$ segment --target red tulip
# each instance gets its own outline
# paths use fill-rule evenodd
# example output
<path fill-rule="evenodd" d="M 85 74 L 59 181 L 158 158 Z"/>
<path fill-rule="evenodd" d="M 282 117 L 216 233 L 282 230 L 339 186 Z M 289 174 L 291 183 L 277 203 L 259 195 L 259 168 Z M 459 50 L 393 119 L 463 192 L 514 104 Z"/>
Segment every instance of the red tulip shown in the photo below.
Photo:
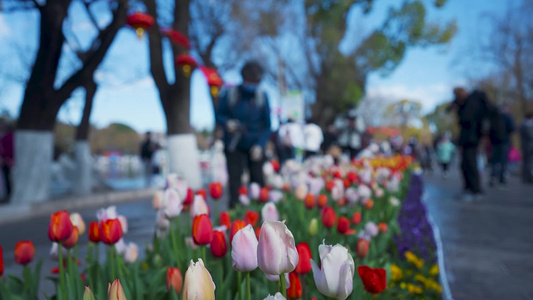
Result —
<path fill-rule="evenodd" d="M 219 182 L 209 183 L 209 188 L 210 194 L 213 199 L 218 200 L 223 194 L 222 184 Z"/>
<path fill-rule="evenodd" d="M 79 231 L 77 227 L 75 226 L 73 229 L 71 236 L 65 241 L 63 242 L 63 246 L 68 249 L 72 248 L 73 247 L 77 244 L 79 237 Z"/>
<path fill-rule="evenodd" d="M 121 239 L 123 235 L 123 232 L 121 224 L 119 220 L 117 219 L 108 219 L 108 220 L 100 222 L 100 227 L 101 233 L 100 231 L 101 241 L 104 243 L 109 245 L 113 245 Z"/>
<path fill-rule="evenodd" d="M 326 183 L 326 189 L 328 192 L 332 192 L 331 191 L 335 185 L 335 182 L 332 180 L 327 180 Z"/>
<path fill-rule="evenodd" d="M 35 249 L 33 244 L 32 241 L 27 240 L 25 241 L 20 241 L 16 243 L 14 252 L 15 258 L 15 262 L 22 265 L 26 265 L 32 261 L 35 255 Z M 0 269 L 0 276 L 3 271 L 3 266 L 1 266 Z M 1 262 L 1 258 L 0 256 L 0 260 Z"/>
<path fill-rule="evenodd" d="M 365 258 L 368 254 L 368 252 L 370 245 L 368 241 L 364 239 L 359 239 L 358 243 L 357 241 L 357 246 L 356 251 L 358 256 L 362 258 Z"/>
<path fill-rule="evenodd" d="M 279 171 L 281 166 L 280 167 L 280 163 L 276 160 L 271 160 L 271 164 L 275 172 L 278 172 Z"/>
<path fill-rule="evenodd" d="M 259 213 L 258 213 L 254 211 L 247 211 L 245 215 L 245 216 L 244 220 L 246 224 L 251 224 L 253 228 L 254 227 L 257 225 L 257 222 L 260 216 Z"/>
<path fill-rule="evenodd" d="M 212 255 L 217 258 L 223 257 L 226 255 L 228 248 L 225 235 L 223 232 L 219 231 L 214 231 L 213 234 L 213 238 L 211 242 L 211 247 L 210 247 Z"/>
<path fill-rule="evenodd" d="M 354 183 L 358 180 L 358 176 L 356 172 L 355 171 L 351 171 L 347 173 L 346 178 L 350 183 Z"/>
<path fill-rule="evenodd" d="M 317 201 L 318 206 L 321 208 L 325 207 L 327 205 L 328 201 L 328 196 L 325 194 L 319 194 Z"/>
<path fill-rule="evenodd" d="M 287 290 L 287 295 L 288 299 L 298 299 L 302 297 L 302 287 L 300 279 L 296 273 L 292 271 L 289 275 L 289 279 L 290 285 L 288 289 Z"/>
<path fill-rule="evenodd" d="M 304 274 L 308 273 L 311 269 L 311 261 L 310 261 L 312 257 L 311 251 L 309 245 L 305 242 L 300 242 L 296 247 L 299 256 L 299 260 L 295 270 L 296 273 L 300 274 Z"/>
<path fill-rule="evenodd" d="M 246 186 L 241 186 L 238 191 L 238 194 L 241 195 L 248 195 L 248 190 Z"/>
<path fill-rule="evenodd" d="M 323 211 L 322 212 L 322 222 L 325 227 L 330 228 L 334 226 L 336 221 L 336 214 L 333 208 L 331 207 L 325 207 Z"/>
<path fill-rule="evenodd" d="M 230 229 L 231 225 L 231 218 L 228 212 L 225 211 L 220 213 L 219 218 L 220 225 L 222 225 L 226 226 L 227 229 Z"/>
<path fill-rule="evenodd" d="M 199 189 L 196 191 L 196 195 L 200 195 L 203 196 L 204 199 L 207 199 L 207 191 L 206 193 L 205 189 Z"/>
<path fill-rule="evenodd" d="M 360 224 L 362 217 L 361 213 L 360 212 L 356 212 L 353 214 L 352 221 L 355 225 L 356 225 Z"/>
<path fill-rule="evenodd" d="M 357 269 L 364 286 L 365 290 L 373 294 L 378 294 L 384 291 L 386 288 L 387 281 L 386 276 L 386 272 L 384 269 L 378 268 L 373 269 L 367 266 L 361 266 Z"/>
<path fill-rule="evenodd" d="M 89 232 L 88 230 L 89 239 L 91 242 L 96 243 L 100 242 L 101 239 L 100 234 L 100 229 L 97 222 L 93 221 L 89 223 Z"/>
<path fill-rule="evenodd" d="M 342 234 L 346 234 L 350 228 L 349 229 L 350 223 L 349 219 L 343 216 L 338 219 L 337 227 L 337 231 Z"/>
<path fill-rule="evenodd" d="M 255 234 L 257 239 L 259 239 L 260 234 L 261 230 L 261 228 L 263 227 L 259 226 L 255 229 Z"/>
<path fill-rule="evenodd" d="M 268 188 L 264 187 L 260 189 L 259 198 L 259 202 L 267 202 L 269 197 L 269 192 Z"/>
<path fill-rule="evenodd" d="M 213 228 L 210 220 L 207 214 L 203 214 L 194 217 L 193 221 L 192 232 L 192 237 L 195 244 L 200 245 L 206 245 L 210 244 L 213 238 Z"/>
<path fill-rule="evenodd" d="M 308 209 L 313 209 L 315 205 L 315 197 L 314 195 L 309 193 L 310 194 L 307 194 L 304 200 L 305 207 Z"/>
<path fill-rule="evenodd" d="M 180 295 L 182 288 L 183 284 L 183 280 L 182 275 L 179 268 L 175 267 L 169 267 L 167 270 L 167 288 L 169 292 L 171 288 L 171 287 L 175 290 L 176 294 Z"/>
<path fill-rule="evenodd" d="M 335 171 L 333 175 L 334 178 L 338 179 L 342 179 L 342 175 L 340 171 Z"/>
<path fill-rule="evenodd" d="M 234 236 L 238 231 L 246 226 L 246 224 L 244 221 L 240 220 L 235 220 L 232 224 L 230 234 L 230 244 L 232 241 Z"/>
<path fill-rule="evenodd" d="M 184 205 L 191 205 L 193 203 L 194 197 L 194 193 L 192 189 L 190 188 L 187 189 L 187 194 L 182 203 Z"/>
<path fill-rule="evenodd" d="M 4 270 L 3 255 L 2 248 L 0 245 L 0 278 L 3 274 Z"/>
<path fill-rule="evenodd" d="M 70 219 L 68 212 L 64 211 L 60 211 L 52 214 L 51 216 L 48 231 L 48 235 L 49 239 L 53 242 L 62 242 L 68 239 L 72 233 L 73 229 L 73 226 Z"/>
<path fill-rule="evenodd" d="M 388 227 L 387 223 L 381 222 L 383 223 L 379 223 L 378 226 L 378 228 L 381 233 L 386 233 L 388 231 Z"/>

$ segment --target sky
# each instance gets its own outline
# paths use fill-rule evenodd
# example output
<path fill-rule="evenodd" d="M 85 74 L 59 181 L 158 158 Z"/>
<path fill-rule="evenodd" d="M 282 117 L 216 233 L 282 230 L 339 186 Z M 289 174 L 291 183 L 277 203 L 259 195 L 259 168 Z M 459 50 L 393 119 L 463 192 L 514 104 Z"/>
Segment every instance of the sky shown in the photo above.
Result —
<path fill-rule="evenodd" d="M 472 64 L 476 70 L 465 70 L 464 65 L 470 65 L 461 54 L 471 52 L 472 44 L 479 40 L 480 24 L 487 15 L 501 15 L 509 4 L 519 1 L 487 0 L 449 0 L 443 9 L 431 8 L 428 15 L 429 20 L 444 21 L 456 19 L 459 30 L 452 42 L 444 46 L 410 49 L 399 67 L 391 74 L 385 77 L 375 72 L 368 77 L 367 97 L 385 97 L 391 101 L 403 99 L 415 100 L 422 103 L 424 112 L 430 111 L 438 104 L 451 99 L 453 86 L 466 84 L 472 75 L 490 72 L 491 67 L 488 63 Z M 125 28 L 120 30 L 105 59 L 95 76 L 100 85 L 94 100 L 91 122 L 98 127 L 104 127 L 113 122 L 125 123 L 139 132 L 150 130 L 163 133 L 166 129 L 164 115 L 158 97 L 158 93 L 153 81 L 148 73 L 149 63 L 146 37 L 140 41 L 132 30 Z M 0 13 L 0 57 L 4 61 L 3 66 L 26 75 L 24 65 L 31 63 L 37 41 L 38 18 L 36 13 Z M 192 76 L 191 97 L 191 123 L 196 129 L 212 128 L 214 124 L 214 115 L 208 88 L 204 76 L 197 70 Z M 400 2 L 395 0 L 379 0 L 369 16 L 362 16 L 356 12 L 350 14 L 349 19 L 354 29 L 368 32 L 385 18 L 388 5 Z M 0 77 L 0 109 L 5 109 L 13 116 L 17 117 L 23 96 L 23 85 L 12 81 L 7 84 Z M 58 118 L 62 121 L 73 124 L 78 124 L 83 109 L 82 92 L 77 92 L 61 109 Z M 96 32 L 81 9 L 74 4 L 71 9 L 76 15 L 76 23 L 72 25 L 72 29 L 78 36 L 83 46 L 95 36 Z M 275 108 L 279 106 L 280 98 L 274 86 L 265 86 L 270 98 L 271 107 Z M 105 24 L 110 19 L 106 7 L 96 7 L 95 11 L 99 13 L 101 24 Z M 235 71 L 222 75 L 226 82 L 235 83 L 241 80 Z M 62 69 L 69 70 L 70 60 L 64 60 Z M 171 63 L 173 57 L 164 57 L 167 63 Z M 22 45 L 15 49 L 10 46 L 14 43 Z M 8 59 L 15 56 L 19 59 Z M 427 0 L 428 4 L 435 0 Z"/>

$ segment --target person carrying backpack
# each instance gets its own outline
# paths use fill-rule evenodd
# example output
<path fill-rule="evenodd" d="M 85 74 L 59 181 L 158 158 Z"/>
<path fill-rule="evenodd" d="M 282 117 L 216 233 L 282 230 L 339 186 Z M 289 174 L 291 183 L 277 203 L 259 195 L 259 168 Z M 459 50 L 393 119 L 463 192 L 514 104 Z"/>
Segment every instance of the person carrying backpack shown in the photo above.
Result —
<path fill-rule="evenodd" d="M 229 178 L 230 201 L 229 205 L 232 209 L 238 202 L 239 196 L 238 191 L 241 184 L 241 179 L 245 166 L 248 166 L 251 182 L 255 182 L 262 186 L 264 182 L 262 167 L 264 160 L 264 151 L 271 134 L 271 125 L 270 108 L 266 94 L 258 88 L 264 72 L 259 63 L 254 61 L 248 61 L 240 71 L 244 82 L 239 86 L 230 88 L 222 95 L 215 114 L 216 123 L 224 129 L 224 148 Z"/>
<path fill-rule="evenodd" d="M 506 180 L 505 175 L 508 163 L 508 155 L 510 147 L 510 137 L 515 129 L 514 121 L 507 111 L 498 107 L 493 107 L 489 113 L 490 128 L 489 133 L 489 137 L 491 144 L 491 155 L 490 159 L 491 171 L 491 177 L 489 182 L 489 186 L 494 186 L 498 180 L 501 185 L 506 185 Z"/>

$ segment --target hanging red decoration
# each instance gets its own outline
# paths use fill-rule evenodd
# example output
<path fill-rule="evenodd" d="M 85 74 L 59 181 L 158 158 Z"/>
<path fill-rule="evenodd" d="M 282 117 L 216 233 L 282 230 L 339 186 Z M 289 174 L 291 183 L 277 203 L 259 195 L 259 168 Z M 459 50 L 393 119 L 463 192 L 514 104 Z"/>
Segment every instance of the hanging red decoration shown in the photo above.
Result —
<path fill-rule="evenodd" d="M 195 59 L 188 54 L 181 54 L 175 57 L 175 64 L 182 68 L 183 75 L 189 78 L 193 70 L 197 65 L 197 63 Z"/>
<path fill-rule="evenodd" d="M 177 45 L 183 47 L 188 50 L 191 49 L 191 45 L 187 37 L 180 32 L 172 29 L 162 29 L 161 32 L 164 35 L 168 37 L 171 42 L 172 43 Z"/>
<path fill-rule="evenodd" d="M 129 26 L 135 29 L 136 31 L 137 36 L 141 39 L 145 29 L 146 30 L 149 29 L 154 26 L 155 22 L 154 18 L 148 14 L 139 12 L 135 12 L 137 13 L 132 14 L 127 17 L 126 22 Z"/>
<path fill-rule="evenodd" d="M 224 82 L 223 81 L 216 70 L 209 68 L 205 67 L 201 67 L 201 69 L 205 76 L 207 80 L 207 82 L 210 87 L 210 91 L 212 96 L 216 98 L 217 97 Z"/>

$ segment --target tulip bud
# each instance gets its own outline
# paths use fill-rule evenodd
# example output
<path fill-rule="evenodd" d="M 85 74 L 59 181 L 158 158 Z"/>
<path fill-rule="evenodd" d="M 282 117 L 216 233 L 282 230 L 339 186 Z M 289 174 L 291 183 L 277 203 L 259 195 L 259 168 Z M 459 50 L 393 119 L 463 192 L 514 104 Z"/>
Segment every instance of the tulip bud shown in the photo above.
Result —
<path fill-rule="evenodd" d="M 74 213 L 70 215 L 70 218 L 72 225 L 78 228 L 79 235 L 83 235 L 85 233 L 86 229 L 86 225 L 83 219 L 79 213 Z"/>
<path fill-rule="evenodd" d="M 296 247 L 298 252 L 299 260 L 295 270 L 296 273 L 300 274 L 304 274 L 308 273 L 311 269 L 311 263 L 310 261 L 312 257 L 311 251 L 308 244 L 305 242 L 300 242 Z"/>
<path fill-rule="evenodd" d="M 101 221 L 100 226 L 101 230 L 101 234 L 100 232 L 102 242 L 109 245 L 112 245 L 119 241 L 122 237 L 123 233 L 122 231 L 122 227 L 119 220 L 117 219 L 110 219 L 106 221 Z"/>
<path fill-rule="evenodd" d="M 48 235 L 49 239 L 53 242 L 62 242 L 68 239 L 72 233 L 73 227 L 69 214 L 65 211 L 58 211 L 60 212 L 52 213 L 50 221 L 48 231 Z"/>
<path fill-rule="evenodd" d="M 362 217 L 361 212 L 358 212 L 358 211 L 354 213 L 352 218 L 352 222 L 356 225 L 360 224 L 361 222 Z"/>
<path fill-rule="evenodd" d="M 369 293 L 376 294 L 383 292 L 386 288 L 387 279 L 386 278 L 386 270 L 378 268 L 373 269 L 367 266 L 359 266 L 358 271 L 359 275 L 363 283 L 364 287 Z"/>
<path fill-rule="evenodd" d="M 188 188 L 187 191 L 185 198 L 183 200 L 182 204 L 186 206 L 188 206 L 192 204 L 194 200 L 194 191 L 190 188 Z"/>
<path fill-rule="evenodd" d="M 330 228 L 334 226 L 336 221 L 336 215 L 335 210 L 331 207 L 326 207 L 322 212 L 322 221 L 323 225 L 327 228 Z"/>
<path fill-rule="evenodd" d="M 259 213 L 258 213 L 254 211 L 248 211 L 245 213 L 245 217 L 244 222 L 247 224 L 251 224 L 254 228 L 257 224 L 257 222 L 259 218 Z"/>
<path fill-rule="evenodd" d="M 388 229 L 388 227 L 387 223 L 381 222 L 383 223 L 379 223 L 378 228 L 381 233 L 387 233 Z"/>
<path fill-rule="evenodd" d="M 228 249 L 225 235 L 223 232 L 219 231 L 214 231 L 213 234 L 213 238 L 211 242 L 210 249 L 213 256 L 217 258 L 224 257 L 226 254 Z"/>
<path fill-rule="evenodd" d="M 126 300 L 126 297 L 124 291 L 120 282 L 117 278 L 112 284 L 108 284 L 108 300 Z"/>
<path fill-rule="evenodd" d="M 364 258 L 368 255 L 368 252 L 370 245 L 368 241 L 364 239 L 359 239 L 359 240 L 357 243 L 357 247 L 356 252 L 359 257 Z"/>
<path fill-rule="evenodd" d="M 275 204 L 271 202 L 270 202 L 266 204 L 265 204 L 261 211 L 263 221 L 278 221 L 279 219 L 279 215 Z"/>
<path fill-rule="evenodd" d="M 219 214 L 219 224 L 222 225 L 226 226 L 227 229 L 230 229 L 231 227 L 231 218 L 228 212 L 224 211 Z"/>
<path fill-rule="evenodd" d="M 231 253 L 232 261 L 232 265 L 234 269 L 243 272 L 248 272 L 252 271 L 257 268 L 258 264 L 257 259 L 257 253 L 258 241 L 256 237 L 252 225 L 248 225 L 237 232 L 233 238 L 232 243 L 232 249 Z"/>
<path fill-rule="evenodd" d="M 334 298 L 345 299 L 352 293 L 353 287 L 353 278 L 355 269 L 353 259 L 346 248 L 338 244 L 334 246 L 323 244 L 319 246 L 319 251 L 321 263 L 321 268 L 311 259 L 314 280 L 318 289 L 323 295 Z"/>
<path fill-rule="evenodd" d="M 297 274 L 293 272 L 292 271 L 289 275 L 290 284 L 288 289 L 287 290 L 287 297 L 290 299 L 298 299 L 302 297 L 302 285 L 300 280 Z"/>
<path fill-rule="evenodd" d="M 210 183 L 209 186 L 210 195 L 214 200 L 218 200 L 223 194 L 223 190 L 222 185 L 220 182 L 212 182 L 214 183 Z"/>
<path fill-rule="evenodd" d="M 95 298 L 92 292 L 88 286 L 86 286 L 85 289 L 82 300 L 95 300 Z"/>
<path fill-rule="evenodd" d="M 241 186 L 238 191 L 238 194 L 241 195 L 248 195 L 248 190 L 246 186 Z"/>
<path fill-rule="evenodd" d="M 94 243 L 96 243 L 100 242 L 101 237 L 100 236 L 100 229 L 98 225 L 98 222 L 92 221 L 89 224 L 89 233 L 88 231 L 89 236 L 89 240 Z"/>
<path fill-rule="evenodd" d="M 306 196 L 308 192 L 308 189 L 306 185 L 304 184 L 302 184 L 298 186 L 295 192 L 295 196 L 297 200 L 303 201 Z"/>
<path fill-rule="evenodd" d="M 312 218 L 309 225 L 309 233 L 311 236 L 315 236 L 318 232 L 318 220 L 316 218 Z"/>
<path fill-rule="evenodd" d="M 179 268 L 175 267 L 169 267 L 167 270 L 167 289 L 170 291 L 171 286 L 179 296 L 182 289 L 183 283 L 183 279 Z"/>
<path fill-rule="evenodd" d="M 215 285 L 212 279 L 211 275 L 205 267 L 202 259 L 198 259 L 198 263 L 195 263 L 191 260 L 189 267 L 185 274 L 185 279 L 183 289 L 183 300 L 195 300 L 199 299 L 206 300 L 215 300 Z"/>
<path fill-rule="evenodd" d="M 296 268 L 298 261 L 298 253 L 295 245 L 294 238 L 292 233 L 283 222 L 277 221 L 267 221 L 263 223 L 259 239 L 259 243 L 257 249 L 258 266 L 264 273 L 272 275 L 279 275 L 292 272 Z"/>
<path fill-rule="evenodd" d="M 20 241 L 16 243 L 14 252 L 15 258 L 15 262 L 22 265 L 26 265 L 32 261 L 35 255 L 35 249 L 33 244 L 32 241 L 27 240 L 25 241 Z"/>
<path fill-rule="evenodd" d="M 117 219 L 118 219 L 121 225 L 123 233 L 124 234 L 128 232 L 128 224 L 127 219 L 126 217 L 122 215 L 118 215 Z"/>
<path fill-rule="evenodd" d="M 198 245 L 205 245 L 210 244 L 213 237 L 213 228 L 210 220 L 207 214 L 203 214 L 194 217 L 193 222 L 192 231 L 192 235 L 194 242 Z"/>
<path fill-rule="evenodd" d="M 349 230 L 350 222 L 346 217 L 343 216 L 339 218 L 337 225 L 337 231 L 342 234 L 346 234 Z"/>
<path fill-rule="evenodd" d="M 265 187 L 264 187 L 260 189 L 259 198 L 258 197 L 259 202 L 267 202 L 269 198 L 269 189 Z"/>
<path fill-rule="evenodd" d="M 313 209 L 315 205 L 315 197 L 314 195 L 309 193 L 309 194 L 306 195 L 304 202 L 305 207 L 308 209 Z"/>
<path fill-rule="evenodd" d="M 270 295 L 263 299 L 264 300 L 286 300 L 286 299 L 281 293 L 277 292 L 274 296 Z"/>
<path fill-rule="evenodd" d="M 325 194 L 321 194 L 318 196 L 318 200 L 317 203 L 320 208 L 322 208 L 326 206 L 328 202 L 328 196 Z"/>
<path fill-rule="evenodd" d="M 238 231 L 246 226 L 246 224 L 244 221 L 240 220 L 236 220 L 232 223 L 231 227 L 230 236 L 230 242 L 231 244 L 235 235 Z"/>
<path fill-rule="evenodd" d="M 239 201 L 242 205 L 246 206 L 250 205 L 250 198 L 246 195 L 241 194 L 240 196 L 239 194 Z"/>
<path fill-rule="evenodd" d="M 4 272 L 4 268 L 3 255 L 2 247 L 0 245 L 0 277 L 2 276 Z"/>
<path fill-rule="evenodd" d="M 67 249 L 73 248 L 77 243 L 79 238 L 79 234 L 78 229 L 77 227 L 74 227 L 71 235 L 67 240 L 63 242 L 63 247 L 65 247 Z"/>
<path fill-rule="evenodd" d="M 136 243 L 130 242 L 127 247 L 125 252 L 124 257 L 125 262 L 130 263 L 134 263 L 137 261 L 138 255 L 138 247 Z"/>
<path fill-rule="evenodd" d="M 374 205 L 374 201 L 372 199 L 368 199 L 364 205 L 367 210 L 368 210 L 372 209 Z"/>

